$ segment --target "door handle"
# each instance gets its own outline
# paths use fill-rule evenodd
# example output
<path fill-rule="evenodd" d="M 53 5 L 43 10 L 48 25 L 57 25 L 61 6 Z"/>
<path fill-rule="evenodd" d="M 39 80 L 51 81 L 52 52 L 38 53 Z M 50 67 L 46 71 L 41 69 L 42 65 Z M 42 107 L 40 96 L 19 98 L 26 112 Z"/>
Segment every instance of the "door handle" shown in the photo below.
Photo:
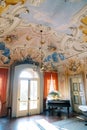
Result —
<path fill-rule="evenodd" d="M 20 101 L 20 98 L 17 99 Z"/>

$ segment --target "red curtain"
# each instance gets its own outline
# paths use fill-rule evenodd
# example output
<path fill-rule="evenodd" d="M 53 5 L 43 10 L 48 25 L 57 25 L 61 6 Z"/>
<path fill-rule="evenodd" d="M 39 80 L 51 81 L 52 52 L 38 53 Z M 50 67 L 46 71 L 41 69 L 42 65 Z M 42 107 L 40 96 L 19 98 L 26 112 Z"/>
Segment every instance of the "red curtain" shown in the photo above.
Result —
<path fill-rule="evenodd" d="M 52 78 L 54 82 L 53 81 L 54 89 L 54 90 L 58 90 L 58 73 L 50 72 L 44 72 L 44 99 L 46 99 L 48 95 L 50 89 L 50 85 L 51 79 Z"/>
<path fill-rule="evenodd" d="M 44 75 L 44 98 L 45 100 L 47 96 L 50 88 L 49 89 L 50 83 L 51 82 L 49 82 L 51 78 L 51 73 L 45 72 Z"/>
<path fill-rule="evenodd" d="M 6 91 L 7 93 L 6 89 L 7 91 L 7 85 L 8 73 L 8 69 L 2 68 L 0 68 L 0 116 L 5 116 L 6 112 Z"/>

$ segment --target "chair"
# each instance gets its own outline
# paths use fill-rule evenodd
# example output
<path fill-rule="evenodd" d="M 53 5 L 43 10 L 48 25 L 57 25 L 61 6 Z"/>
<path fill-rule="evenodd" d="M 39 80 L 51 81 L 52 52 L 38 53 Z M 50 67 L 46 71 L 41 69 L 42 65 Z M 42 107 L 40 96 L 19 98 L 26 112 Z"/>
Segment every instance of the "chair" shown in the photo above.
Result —
<path fill-rule="evenodd" d="M 79 109 L 82 113 L 84 116 L 85 117 L 83 117 L 86 122 L 87 120 L 87 105 L 81 105 L 80 104 Z M 86 123 L 85 125 L 87 125 Z"/>
<path fill-rule="evenodd" d="M 87 105 L 81 105 L 80 104 L 79 109 L 82 111 L 83 115 L 87 116 Z"/>

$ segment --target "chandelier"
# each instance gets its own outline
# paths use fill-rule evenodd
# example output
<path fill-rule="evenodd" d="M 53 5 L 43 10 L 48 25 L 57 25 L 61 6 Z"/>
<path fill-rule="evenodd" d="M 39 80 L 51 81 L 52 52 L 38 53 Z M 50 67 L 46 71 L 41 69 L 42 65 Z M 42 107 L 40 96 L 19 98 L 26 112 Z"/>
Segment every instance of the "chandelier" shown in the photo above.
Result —
<path fill-rule="evenodd" d="M 45 71 L 46 67 L 44 65 L 44 60 L 43 62 L 44 56 L 44 54 L 42 49 L 44 49 L 42 47 L 45 42 L 42 40 L 42 36 L 43 30 L 40 30 L 40 35 L 41 37 L 39 50 L 40 53 L 39 66 L 41 72 L 44 71 Z M 36 71 L 38 70 L 38 66 L 34 64 L 33 65 L 33 70 Z"/>
<path fill-rule="evenodd" d="M 43 62 L 44 56 L 44 54 L 42 48 L 43 50 L 42 46 L 43 48 L 43 44 L 45 44 L 45 43 L 42 38 L 42 36 L 43 30 L 40 30 L 41 38 L 40 45 L 41 43 L 40 49 L 39 47 L 40 51 L 40 71 L 44 71 L 46 68 L 45 64 L 44 66 L 44 60 Z"/>
<path fill-rule="evenodd" d="M 43 39 L 43 35 L 42 37 L 43 33 L 43 31 L 41 28 L 40 33 L 41 37 L 39 51 L 40 49 L 40 58 L 39 63 L 40 71 L 42 72 L 46 71 L 50 71 L 55 72 L 53 71 L 57 72 L 57 67 L 55 67 L 52 60 L 51 61 L 47 60 L 46 59 L 46 54 L 45 53 L 47 52 L 44 52 L 44 47 L 43 49 L 45 42 Z M 54 52 L 56 49 L 54 47 L 50 46 L 47 47 L 51 48 Z M 48 50 L 49 52 L 49 49 Z M 47 55 L 47 57 L 48 57 L 48 56 Z"/>

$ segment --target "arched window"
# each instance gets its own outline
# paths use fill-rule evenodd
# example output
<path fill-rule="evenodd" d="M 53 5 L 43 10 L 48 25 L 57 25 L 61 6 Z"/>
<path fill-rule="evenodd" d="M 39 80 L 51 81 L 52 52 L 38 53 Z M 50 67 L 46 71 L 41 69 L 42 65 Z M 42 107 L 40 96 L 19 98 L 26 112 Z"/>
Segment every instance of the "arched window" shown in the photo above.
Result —
<path fill-rule="evenodd" d="M 38 74 L 34 71 L 31 69 L 26 69 L 22 71 L 19 77 L 22 78 L 38 78 Z"/>

